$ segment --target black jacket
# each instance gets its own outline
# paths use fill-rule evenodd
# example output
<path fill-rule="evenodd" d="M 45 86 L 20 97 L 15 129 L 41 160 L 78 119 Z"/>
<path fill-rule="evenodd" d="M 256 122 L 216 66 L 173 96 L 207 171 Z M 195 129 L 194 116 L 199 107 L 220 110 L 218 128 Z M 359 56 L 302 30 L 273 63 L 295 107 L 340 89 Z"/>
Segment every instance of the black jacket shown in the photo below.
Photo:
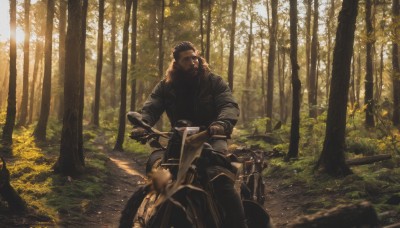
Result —
<path fill-rule="evenodd" d="M 239 107 L 233 97 L 230 89 L 220 76 L 210 74 L 202 80 L 199 79 L 190 84 L 181 84 L 178 82 L 168 82 L 164 79 L 158 83 L 145 103 L 141 111 L 144 121 L 153 126 L 158 120 L 165 110 L 173 128 L 177 121 L 182 119 L 189 120 L 196 126 L 202 126 L 207 127 L 212 123 L 216 121 L 222 121 L 225 125 L 227 133 L 231 132 L 239 117 Z"/>

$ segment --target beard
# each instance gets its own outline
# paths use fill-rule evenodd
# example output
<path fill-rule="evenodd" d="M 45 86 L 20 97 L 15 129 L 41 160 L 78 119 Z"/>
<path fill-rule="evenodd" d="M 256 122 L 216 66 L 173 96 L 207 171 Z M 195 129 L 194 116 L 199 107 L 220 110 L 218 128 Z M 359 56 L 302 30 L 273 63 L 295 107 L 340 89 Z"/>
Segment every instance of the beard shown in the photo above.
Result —
<path fill-rule="evenodd" d="M 176 82 L 183 85 L 191 85 L 195 83 L 199 77 L 198 78 L 199 73 L 199 69 L 194 67 L 192 68 L 187 70 L 183 70 L 181 69 L 177 70 L 174 77 Z"/>

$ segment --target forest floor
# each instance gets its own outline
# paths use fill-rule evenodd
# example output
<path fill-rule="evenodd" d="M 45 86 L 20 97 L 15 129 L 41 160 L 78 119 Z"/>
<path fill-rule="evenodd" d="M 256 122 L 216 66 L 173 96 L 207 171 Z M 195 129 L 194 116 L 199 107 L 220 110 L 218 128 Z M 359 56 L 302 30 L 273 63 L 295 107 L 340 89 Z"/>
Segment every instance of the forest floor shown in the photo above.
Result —
<path fill-rule="evenodd" d="M 24 216 L 13 215 L 9 213 L 6 203 L 0 199 L 0 227 L 33 227 L 37 226 L 88 227 L 118 227 L 120 216 L 129 197 L 145 182 L 144 173 L 149 148 L 129 140 L 125 144 L 125 152 L 114 152 L 111 147 L 114 141 L 115 129 L 89 129 L 85 130 L 85 150 L 86 170 L 85 174 L 75 180 L 54 173 L 51 168 L 59 154 L 59 136 L 53 132 L 60 132 L 57 128 L 50 132 L 49 142 L 45 144 L 36 144 L 32 137 L 33 128 L 17 130 L 11 152 L 0 146 L 0 155 L 6 158 L 11 174 L 12 185 L 27 202 L 32 212 Z M 400 199 L 400 157 L 396 156 L 392 159 L 374 164 L 352 168 L 355 174 L 342 178 L 332 178 L 326 175 L 317 174 L 312 172 L 316 156 L 303 156 L 288 163 L 279 158 L 267 160 L 269 165 L 264 174 L 266 185 L 265 193 L 266 197 L 264 206 L 271 217 L 275 227 L 285 227 L 300 216 L 335 207 L 340 204 L 352 204 L 364 201 L 372 202 L 378 214 L 386 214 L 386 218 L 382 220 L 382 226 L 400 222 L 400 203 L 389 203 L 390 199 Z M 240 139 L 232 140 L 243 146 L 251 146 L 261 142 L 251 142 L 246 138 Z M 286 152 L 286 143 L 273 147 Z M 270 151 L 271 147 L 266 144 L 264 151 Z"/>
<path fill-rule="evenodd" d="M 96 207 L 85 216 L 88 220 L 73 224 L 73 225 L 85 227 L 118 227 L 121 212 L 124 208 L 126 202 L 133 193 L 141 185 L 145 183 L 144 170 L 144 165 L 146 161 L 146 157 L 140 156 L 134 158 L 133 154 L 123 152 L 107 151 L 110 160 L 106 163 L 109 170 L 109 179 L 107 183 L 104 196 L 96 202 Z M 284 227 L 291 222 L 289 218 L 295 218 L 303 213 L 300 206 L 306 201 L 306 197 L 302 193 L 302 186 L 287 186 L 281 184 L 282 179 L 274 178 L 272 179 L 266 179 L 266 201 L 264 207 L 270 215 L 276 228 Z"/>

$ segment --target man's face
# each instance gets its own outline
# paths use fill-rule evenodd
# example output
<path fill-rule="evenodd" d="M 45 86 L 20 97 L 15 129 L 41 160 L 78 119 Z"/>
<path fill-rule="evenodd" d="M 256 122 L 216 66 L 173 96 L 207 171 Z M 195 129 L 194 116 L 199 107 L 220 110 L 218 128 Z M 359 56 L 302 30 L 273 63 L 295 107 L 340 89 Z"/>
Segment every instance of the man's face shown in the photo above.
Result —
<path fill-rule="evenodd" d="M 193 76 L 197 75 L 199 66 L 199 60 L 197 54 L 192 50 L 188 50 L 179 53 L 179 58 L 177 62 L 178 68 L 186 74 L 190 74 L 188 75 Z"/>

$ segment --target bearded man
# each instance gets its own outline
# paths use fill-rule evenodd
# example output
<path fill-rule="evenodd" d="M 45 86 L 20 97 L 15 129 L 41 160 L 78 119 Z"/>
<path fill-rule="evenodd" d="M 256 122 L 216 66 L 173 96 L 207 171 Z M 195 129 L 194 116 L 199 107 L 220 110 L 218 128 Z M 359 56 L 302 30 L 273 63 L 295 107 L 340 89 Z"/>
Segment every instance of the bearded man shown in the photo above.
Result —
<path fill-rule="evenodd" d="M 202 126 L 206 127 L 210 135 L 225 135 L 229 137 L 239 117 L 239 108 L 237 103 L 234 99 L 231 91 L 221 77 L 211 73 L 210 69 L 206 61 L 198 55 L 198 52 L 192 43 L 185 41 L 175 46 L 172 53 L 173 59 L 170 64 L 164 79 L 158 83 L 145 103 L 141 111 L 143 121 L 152 126 L 157 122 L 164 111 L 166 112 L 172 127 L 176 127 L 179 120 L 189 120 L 193 126 Z M 243 207 L 239 195 L 234 189 L 234 180 L 227 178 L 218 178 L 218 180 L 212 182 L 213 190 L 216 196 L 217 201 L 225 212 L 224 227 L 247 227 Z M 219 151 L 223 153 L 227 153 L 227 143 L 226 139 L 211 140 L 208 142 L 214 150 Z M 145 134 L 145 130 L 137 126 L 132 132 L 130 136 L 134 138 Z"/>

